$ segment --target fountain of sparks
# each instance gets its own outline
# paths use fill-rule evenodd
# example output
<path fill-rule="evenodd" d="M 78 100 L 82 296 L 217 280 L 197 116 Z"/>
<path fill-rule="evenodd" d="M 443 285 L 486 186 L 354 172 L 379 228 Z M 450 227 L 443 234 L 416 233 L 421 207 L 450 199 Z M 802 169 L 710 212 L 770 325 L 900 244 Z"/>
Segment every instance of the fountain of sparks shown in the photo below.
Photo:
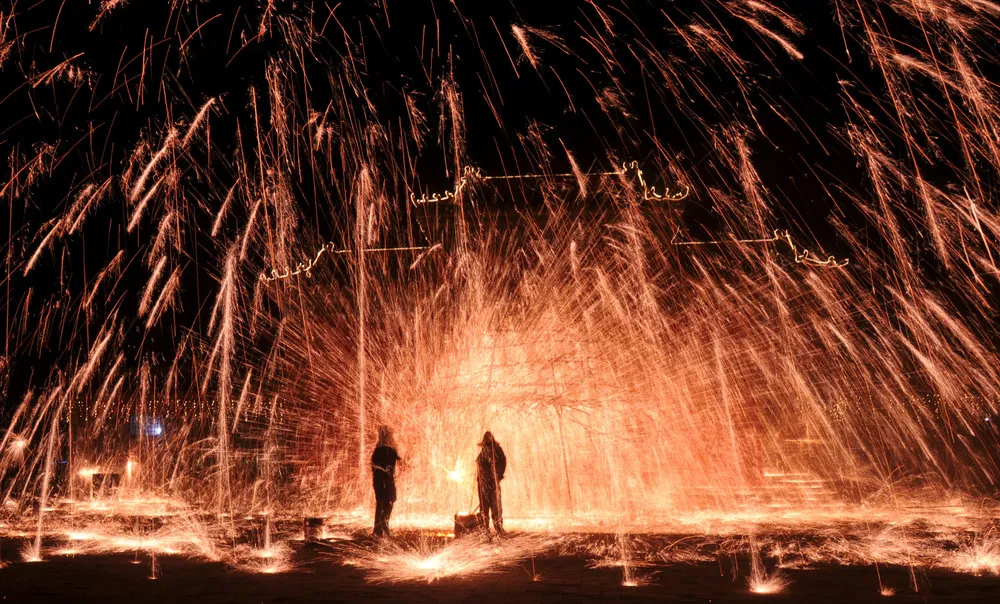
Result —
<path fill-rule="evenodd" d="M 476 168 L 466 144 L 478 134 L 466 117 L 468 81 L 440 71 L 429 95 L 405 93 L 405 126 L 393 130 L 355 53 L 339 53 L 323 102 L 314 97 L 306 56 L 324 42 L 324 29 L 300 13 L 264 10 L 247 38 L 282 41 L 246 94 L 246 112 L 217 95 L 194 105 L 186 91 L 168 86 L 171 110 L 112 160 L 62 140 L 32 141 L 10 152 L 10 173 L 0 192 L 10 218 L 3 299 L 7 334 L 0 370 L 3 391 L 15 395 L 13 361 L 34 355 L 48 359 L 16 393 L 0 442 L 1 534 L 24 541 L 24 561 L 83 552 L 145 552 L 157 577 L 157 556 L 183 554 L 229 563 L 254 573 L 292 570 L 291 521 L 325 516 L 332 530 L 350 535 L 372 515 L 366 459 L 378 425 L 393 426 L 404 457 L 394 524 L 439 532 L 472 506 L 476 442 L 489 428 L 512 460 L 502 491 L 508 528 L 527 533 L 502 546 L 460 540 L 438 547 L 343 550 L 344 561 L 371 569 L 373 581 L 424 581 L 488 571 L 558 547 L 584 552 L 599 566 L 620 566 L 626 586 L 654 579 L 636 568 L 737 552 L 751 557 L 750 590 L 770 594 L 789 587 L 780 569 L 827 563 L 892 564 L 997 574 L 995 417 L 1000 374 L 995 332 L 1000 220 L 993 184 L 1000 166 L 1000 110 L 989 74 L 1000 62 L 979 40 L 1000 32 L 1000 9 L 987 2 L 833 3 L 846 53 L 862 51 L 876 68 L 887 105 L 842 80 L 832 98 L 851 118 L 826 136 L 848 149 L 864 173 L 858 184 L 831 183 L 829 232 L 814 241 L 758 170 L 756 139 L 768 139 L 764 109 L 792 121 L 789 103 L 737 110 L 711 89 L 730 84 L 747 99 L 771 98 L 747 74 L 760 69 L 779 81 L 803 59 L 810 30 L 798 17 L 769 2 L 724 2 L 665 21 L 676 47 L 642 43 L 648 32 L 592 4 L 576 24 L 588 50 L 574 48 L 555 32 L 514 22 L 501 36 L 511 69 L 543 74 L 546 55 L 604 66 L 587 93 L 619 135 L 600 144 L 626 156 L 653 145 L 661 153 L 644 163 L 601 157 L 584 170 L 571 149 L 532 122 L 517 136 L 533 168 L 513 173 Z M 139 75 L 109 92 L 80 56 L 25 70 L 26 91 L 44 91 L 56 100 L 87 90 L 124 106 L 147 103 L 145 51 Z M 678 106 L 710 149 L 711 169 L 681 154 L 652 125 L 641 141 L 625 135 L 636 98 L 669 114 Z M 127 234 L 96 268 L 71 269 L 100 220 Z M 412 158 L 430 156 L 429 110 L 440 113 L 436 145 L 452 183 L 432 193 Z M 0 19 L 0 61 L 27 63 L 33 28 L 11 29 L 16 10 Z M 631 60 L 658 79 L 640 94 L 617 79 Z M 697 229 L 686 221 L 691 204 L 709 206 L 722 227 Z M 104 2 L 89 29 L 97 35 L 122 3 Z M 667 544 L 630 534 L 692 534 L 698 539 Z M 62 196 L 41 216 L 33 195 Z M 753 57 L 730 36 L 752 36 Z M 723 83 L 702 80 L 703 67 L 722 73 Z M 615 535 L 610 547 L 582 535 Z M 840 254 L 813 252 L 834 239 Z M 726 21 L 707 19 L 725 6 Z"/>

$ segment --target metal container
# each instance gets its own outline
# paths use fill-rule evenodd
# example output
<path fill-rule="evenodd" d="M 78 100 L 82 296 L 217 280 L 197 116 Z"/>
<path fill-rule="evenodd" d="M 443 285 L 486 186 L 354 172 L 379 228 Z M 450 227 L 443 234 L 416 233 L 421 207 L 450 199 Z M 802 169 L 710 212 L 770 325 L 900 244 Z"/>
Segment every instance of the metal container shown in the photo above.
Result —
<path fill-rule="evenodd" d="M 477 513 L 466 515 L 455 514 L 454 519 L 454 533 L 455 537 L 459 537 L 471 533 L 482 530 L 485 524 L 482 515 Z"/>
<path fill-rule="evenodd" d="M 325 521 L 325 519 L 321 517 L 305 517 L 303 523 L 304 537 L 305 543 L 315 543 L 320 541 Z"/>

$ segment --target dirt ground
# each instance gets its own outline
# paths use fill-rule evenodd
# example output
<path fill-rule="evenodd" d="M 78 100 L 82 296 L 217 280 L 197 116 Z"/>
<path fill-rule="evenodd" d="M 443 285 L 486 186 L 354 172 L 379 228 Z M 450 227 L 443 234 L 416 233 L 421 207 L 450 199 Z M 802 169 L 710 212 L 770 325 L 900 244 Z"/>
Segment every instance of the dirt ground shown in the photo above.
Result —
<path fill-rule="evenodd" d="M 336 555 L 326 547 L 295 545 L 295 569 L 285 574 L 248 574 L 219 563 L 212 563 L 175 556 L 158 556 L 156 578 L 151 580 L 152 560 L 147 554 L 52 557 L 40 563 L 16 562 L 16 542 L 2 543 L 5 565 L 0 571 L 0 603 L 72 602 L 129 603 L 191 602 L 196 603 L 395 602 L 533 602 L 538 601 L 587 602 L 663 600 L 685 602 L 785 601 L 790 602 L 1000 602 L 1000 577 L 978 577 L 942 571 L 917 571 L 914 575 L 905 567 L 879 567 L 883 584 L 895 589 L 896 594 L 889 598 L 879 594 L 879 575 L 874 567 L 836 567 L 783 571 L 791 582 L 783 593 L 766 595 L 749 592 L 746 581 L 747 561 L 723 560 L 713 564 L 659 566 L 641 570 L 652 574 L 649 585 L 623 588 L 620 568 L 588 568 L 588 559 L 551 554 L 524 564 L 486 575 L 438 580 L 432 583 L 372 584 L 366 579 L 365 569 L 341 565 Z M 734 580 L 734 565 L 742 566 Z M 915 575 L 918 591 L 912 588 Z"/>

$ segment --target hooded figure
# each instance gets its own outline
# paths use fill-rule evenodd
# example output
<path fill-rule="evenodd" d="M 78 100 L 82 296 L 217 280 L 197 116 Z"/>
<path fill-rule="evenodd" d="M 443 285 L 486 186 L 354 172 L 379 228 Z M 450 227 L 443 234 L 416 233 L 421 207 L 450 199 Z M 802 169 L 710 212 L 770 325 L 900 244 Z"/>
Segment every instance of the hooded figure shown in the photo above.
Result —
<path fill-rule="evenodd" d="M 374 535 L 378 537 L 389 535 L 389 521 L 396 498 L 395 471 L 396 463 L 400 461 L 391 429 L 387 426 L 380 426 L 378 440 L 371 459 L 373 478 L 373 485 L 376 501 L 374 529 Z"/>
<path fill-rule="evenodd" d="M 500 445 L 495 439 L 490 431 L 486 431 L 479 445 L 481 449 L 477 459 L 477 477 L 480 508 L 484 523 L 487 528 L 491 517 L 498 535 L 503 535 L 502 509 L 500 483 L 503 479 L 506 467 L 506 457 Z"/>

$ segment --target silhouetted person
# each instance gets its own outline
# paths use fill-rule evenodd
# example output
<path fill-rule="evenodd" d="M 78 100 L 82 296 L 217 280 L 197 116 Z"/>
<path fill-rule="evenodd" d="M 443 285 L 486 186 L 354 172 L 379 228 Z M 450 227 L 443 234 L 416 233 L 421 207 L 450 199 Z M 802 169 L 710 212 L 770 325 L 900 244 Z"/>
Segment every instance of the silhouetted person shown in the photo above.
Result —
<path fill-rule="evenodd" d="M 398 454 L 391 430 L 386 426 L 380 426 L 379 431 L 378 441 L 372 455 L 371 460 L 373 476 L 373 485 L 376 501 L 374 529 L 374 535 L 378 537 L 389 536 L 389 521 L 396 498 L 395 467 L 400 458 Z"/>
<path fill-rule="evenodd" d="M 503 535 L 502 507 L 500 483 L 503 479 L 506 466 L 506 458 L 502 448 L 496 441 L 491 432 L 486 431 L 479 445 L 481 449 L 477 459 L 477 476 L 479 500 L 484 527 L 488 527 L 491 518 L 498 535 Z"/>

